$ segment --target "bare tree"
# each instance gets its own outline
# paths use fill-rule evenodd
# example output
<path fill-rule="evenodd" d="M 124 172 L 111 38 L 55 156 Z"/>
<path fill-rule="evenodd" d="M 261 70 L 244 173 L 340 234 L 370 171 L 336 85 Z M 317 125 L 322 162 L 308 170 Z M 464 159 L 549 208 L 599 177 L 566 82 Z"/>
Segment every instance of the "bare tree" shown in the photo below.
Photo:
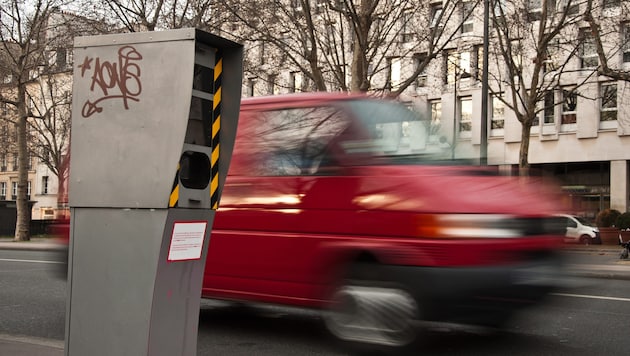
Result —
<path fill-rule="evenodd" d="M 586 40 L 580 30 L 579 24 L 583 17 L 579 5 L 583 5 L 584 0 L 566 0 L 562 1 L 544 0 L 513 0 L 507 1 L 491 0 L 491 20 L 493 29 L 490 41 L 490 57 L 494 59 L 489 77 L 491 91 L 513 111 L 522 126 L 519 157 L 519 164 L 522 174 L 527 174 L 529 163 L 528 157 L 531 131 L 532 126 L 539 125 L 541 113 L 563 103 L 548 98 L 563 85 L 570 84 L 570 92 L 577 93 L 580 86 L 586 83 L 593 74 L 578 76 L 574 74 L 581 72 L 578 56 Z"/>
<path fill-rule="evenodd" d="M 27 5 L 20 1 L 14 0 L 4 0 L 0 12 L 0 38 L 2 42 L 7 67 L 13 85 L 11 89 L 3 91 L 1 101 L 15 108 L 16 115 L 12 118 L 17 132 L 18 174 L 17 197 L 17 219 L 15 235 L 15 240 L 30 240 L 30 214 L 27 196 L 28 180 L 28 148 L 27 135 L 28 120 L 30 116 L 29 104 L 30 104 L 27 87 L 38 67 L 44 60 L 41 39 L 45 37 L 46 20 L 54 4 L 49 1 L 38 0 L 30 10 L 31 4 Z"/>
<path fill-rule="evenodd" d="M 68 14 L 60 10 L 64 3 L 58 0 L 39 0 L 26 4 L 17 0 L 2 0 L 0 12 L 0 33 L 3 73 L 6 84 L 0 92 L 0 102 L 8 107 L 11 114 L 3 117 L 16 131 L 16 151 L 18 160 L 17 209 L 17 220 L 14 240 L 30 240 L 30 208 L 28 200 L 28 180 L 29 160 L 36 156 L 59 177 L 63 159 L 68 149 L 70 114 L 70 45 L 78 27 L 84 28 L 92 23 L 86 20 L 80 26 L 70 25 L 67 21 Z"/>
<path fill-rule="evenodd" d="M 227 0 L 220 7 L 225 19 L 218 31 L 226 32 L 237 40 L 248 43 L 245 65 L 249 75 L 263 79 L 274 78 L 280 68 L 292 68 L 302 73 L 312 84 L 313 90 L 374 91 L 387 91 L 396 96 L 408 88 L 459 32 L 461 24 L 460 8 L 462 1 L 447 1 L 436 4 L 406 0 L 293 0 L 249 1 Z M 386 80 L 388 68 L 387 63 L 393 58 L 406 58 L 415 57 L 415 67 L 394 87 Z"/>
<path fill-rule="evenodd" d="M 175 0 L 107 0 L 103 2 L 97 2 L 90 0 L 82 0 L 87 4 L 86 8 L 96 10 L 103 18 L 107 18 L 110 22 L 115 23 L 128 32 L 138 32 L 191 27 L 202 28 L 215 21 L 217 16 L 213 11 L 213 7 L 217 0 L 185 0 L 181 1 Z"/>
<path fill-rule="evenodd" d="M 630 8 L 630 3 L 623 1 L 610 1 L 593 3 L 593 0 L 586 0 L 586 8 L 584 12 L 584 20 L 588 23 L 594 43 L 599 61 L 598 74 L 617 80 L 630 81 L 630 71 L 627 70 L 620 66 L 620 61 L 613 60 L 613 58 L 622 58 L 621 62 L 630 62 L 630 29 L 625 17 L 620 19 L 619 16 L 626 16 Z M 607 11 L 611 13 L 600 17 L 593 15 Z M 609 8 L 605 7 L 609 4 Z"/>

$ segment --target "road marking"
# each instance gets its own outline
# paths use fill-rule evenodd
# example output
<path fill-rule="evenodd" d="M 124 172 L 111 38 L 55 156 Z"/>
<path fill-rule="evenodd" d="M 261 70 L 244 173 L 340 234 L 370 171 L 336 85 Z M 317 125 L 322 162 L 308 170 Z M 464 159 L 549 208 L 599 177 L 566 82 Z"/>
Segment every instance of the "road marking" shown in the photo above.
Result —
<path fill-rule="evenodd" d="M 65 262 L 59 261 L 51 261 L 35 260 L 31 260 L 13 259 L 0 259 L 0 261 L 7 262 L 18 262 L 33 263 L 52 264 L 65 264 Z"/>
<path fill-rule="evenodd" d="M 551 293 L 552 295 L 570 297 L 580 298 L 595 299 L 609 300 L 620 301 L 626 301 L 630 302 L 630 298 L 610 297 L 601 296 L 587 295 L 570 294 L 562 293 Z"/>

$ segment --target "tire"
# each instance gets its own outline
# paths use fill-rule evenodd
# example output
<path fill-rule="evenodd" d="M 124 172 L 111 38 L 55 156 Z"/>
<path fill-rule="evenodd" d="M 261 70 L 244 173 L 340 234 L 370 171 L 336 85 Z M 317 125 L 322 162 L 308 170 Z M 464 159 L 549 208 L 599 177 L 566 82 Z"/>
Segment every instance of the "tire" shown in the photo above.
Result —
<path fill-rule="evenodd" d="M 350 270 L 350 274 L 336 290 L 332 297 L 330 308 L 324 312 L 323 317 L 327 330 L 347 348 L 354 352 L 362 352 L 394 354 L 398 354 L 414 343 L 418 335 L 416 323 L 419 313 L 418 306 L 414 298 L 400 286 L 387 281 L 382 267 L 374 264 L 362 264 L 353 266 Z"/>
<path fill-rule="evenodd" d="M 586 235 L 582 235 L 579 240 L 580 244 L 583 245 L 589 245 L 591 244 L 591 240 L 590 236 Z"/>

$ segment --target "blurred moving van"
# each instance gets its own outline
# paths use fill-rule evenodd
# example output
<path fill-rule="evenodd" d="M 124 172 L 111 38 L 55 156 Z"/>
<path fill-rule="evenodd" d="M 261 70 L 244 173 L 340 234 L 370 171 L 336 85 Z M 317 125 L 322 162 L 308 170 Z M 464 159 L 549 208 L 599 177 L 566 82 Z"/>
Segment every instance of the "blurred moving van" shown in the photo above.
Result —
<path fill-rule="evenodd" d="M 238 131 L 231 164 L 210 240 L 201 296 L 243 302 L 262 302 L 321 309 L 325 324 L 335 337 L 350 344 L 397 349 L 411 344 L 417 336 L 419 322 L 465 323 L 494 327 L 504 325 L 517 310 L 536 303 L 552 290 L 562 266 L 558 254 L 566 228 L 556 214 L 559 191 L 537 178 L 508 177 L 497 174 L 496 168 L 482 167 L 450 160 L 452 148 L 433 135 L 435 124 L 398 102 L 351 94 L 307 93 L 242 99 Z"/>

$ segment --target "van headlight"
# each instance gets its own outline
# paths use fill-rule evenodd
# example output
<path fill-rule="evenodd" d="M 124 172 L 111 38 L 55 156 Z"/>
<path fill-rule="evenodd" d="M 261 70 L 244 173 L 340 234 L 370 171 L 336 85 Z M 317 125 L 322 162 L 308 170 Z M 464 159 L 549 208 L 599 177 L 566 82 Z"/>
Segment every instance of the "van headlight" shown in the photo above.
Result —
<path fill-rule="evenodd" d="M 537 235 L 564 235 L 564 228 L 561 220 L 554 217 L 519 217 L 507 214 L 423 214 L 418 217 L 418 230 L 419 236 L 429 238 L 513 238 Z"/>

